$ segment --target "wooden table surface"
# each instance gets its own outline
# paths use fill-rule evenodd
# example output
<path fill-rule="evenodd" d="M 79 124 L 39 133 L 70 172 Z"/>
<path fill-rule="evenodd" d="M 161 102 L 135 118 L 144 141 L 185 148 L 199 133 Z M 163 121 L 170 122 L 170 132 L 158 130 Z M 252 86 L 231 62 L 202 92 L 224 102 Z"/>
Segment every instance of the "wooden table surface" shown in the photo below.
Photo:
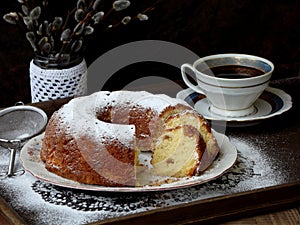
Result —
<path fill-rule="evenodd" d="M 237 219 L 233 220 L 228 218 L 228 222 L 217 223 L 215 224 L 222 225 L 256 225 L 254 224 L 261 225 L 271 225 L 269 224 L 278 225 L 295 225 L 300 224 L 300 218 L 299 207 L 294 207 L 296 208 L 287 209 L 270 213 L 261 214 L 253 216 L 245 217 L 241 219 Z M 1 225 L 23 225 L 27 223 L 16 213 L 14 211 L 7 203 L 0 199 L 0 217 Z M 238 218 L 242 216 L 236 217 Z M 205 223 L 200 223 L 203 224 Z"/>
<path fill-rule="evenodd" d="M 300 224 L 300 219 L 299 208 L 294 208 L 290 209 L 284 210 L 277 212 L 271 213 L 245 218 L 233 221 L 221 223 L 223 225 L 247 225 L 245 224 L 254 225 L 256 224 L 261 225 L 271 225 L 269 224 L 276 225 L 293 225 Z"/>
<path fill-rule="evenodd" d="M 133 214 L 124 214 L 105 219 L 90 221 L 89 224 L 187 224 L 195 223 L 208 224 L 299 224 L 300 186 L 300 153 L 299 149 L 300 143 L 300 119 L 299 115 L 300 109 L 300 83 L 298 79 L 294 81 L 286 81 L 282 83 L 272 83 L 274 87 L 281 88 L 291 95 L 293 100 L 293 109 L 281 115 L 254 126 L 244 127 L 232 127 L 226 129 L 226 134 L 237 147 L 239 152 L 240 161 L 238 166 L 243 166 L 241 172 L 231 171 L 223 177 L 202 186 L 162 193 L 153 193 L 147 194 L 149 202 L 154 198 L 158 199 L 168 196 L 189 196 L 188 198 L 184 197 L 184 201 L 178 200 L 177 204 L 163 205 L 156 204 L 154 208 L 146 208 L 146 210 L 137 212 Z M 60 221 L 59 213 L 68 212 L 76 213 L 76 209 L 69 209 L 66 204 L 59 208 L 60 212 L 55 215 L 52 211 L 54 202 L 42 202 L 49 211 L 49 216 L 46 212 L 33 211 L 26 202 L 20 203 L 14 194 L 15 187 L 11 188 L 14 180 L 0 180 L 0 218 L 1 224 L 39 224 L 39 217 L 53 217 L 51 221 Z M 49 115 L 67 100 L 58 100 L 45 103 L 34 104 L 44 110 Z M 38 184 L 40 188 L 48 189 L 59 194 L 74 194 L 72 190 L 67 190 L 45 185 L 37 180 L 29 189 Z M 126 201 L 132 201 L 132 196 L 117 195 L 121 200 L 118 204 L 126 205 Z M 111 198 L 117 199 L 114 194 L 101 194 L 94 195 L 98 198 L 104 198 L 106 202 Z M 90 196 L 95 194 L 75 192 L 77 198 L 84 194 Z M 143 195 L 133 195 L 133 199 L 145 199 Z M 28 174 L 19 179 L 31 179 Z M 201 193 L 206 194 L 213 193 L 212 196 L 201 196 Z M 215 191 L 222 193 L 214 195 Z M 262 163 L 255 160 L 262 160 Z"/>

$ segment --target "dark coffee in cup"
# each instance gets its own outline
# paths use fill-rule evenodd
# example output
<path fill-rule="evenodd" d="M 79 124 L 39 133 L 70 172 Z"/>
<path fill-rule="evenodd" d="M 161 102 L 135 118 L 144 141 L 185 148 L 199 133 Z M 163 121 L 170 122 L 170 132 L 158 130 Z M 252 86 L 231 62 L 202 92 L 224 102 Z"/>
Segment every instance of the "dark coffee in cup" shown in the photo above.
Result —
<path fill-rule="evenodd" d="M 228 65 L 224 66 L 219 66 L 210 68 L 201 72 L 208 75 L 212 75 L 219 78 L 234 79 L 240 79 L 253 77 L 263 75 L 265 72 L 259 69 L 252 67 L 243 66 L 237 65 Z"/>

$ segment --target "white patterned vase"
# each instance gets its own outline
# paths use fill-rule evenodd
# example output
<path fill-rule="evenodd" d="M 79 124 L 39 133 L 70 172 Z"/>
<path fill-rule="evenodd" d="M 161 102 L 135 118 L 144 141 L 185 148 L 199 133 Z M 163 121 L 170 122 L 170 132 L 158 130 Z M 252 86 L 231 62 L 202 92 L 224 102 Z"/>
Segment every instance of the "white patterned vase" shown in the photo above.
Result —
<path fill-rule="evenodd" d="M 32 102 L 39 102 L 69 97 L 73 97 L 85 95 L 87 94 L 87 66 L 85 60 L 83 58 L 79 63 L 70 67 L 56 68 L 52 66 L 48 68 L 38 66 L 35 60 L 30 61 L 30 74 L 31 94 Z"/>

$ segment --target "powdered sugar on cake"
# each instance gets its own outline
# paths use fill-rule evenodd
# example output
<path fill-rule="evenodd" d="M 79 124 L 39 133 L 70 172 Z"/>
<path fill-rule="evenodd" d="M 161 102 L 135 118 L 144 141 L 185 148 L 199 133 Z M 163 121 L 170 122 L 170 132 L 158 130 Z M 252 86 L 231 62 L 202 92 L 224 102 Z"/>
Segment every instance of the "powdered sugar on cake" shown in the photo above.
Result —
<path fill-rule="evenodd" d="M 143 91 L 138 93 L 129 91 L 120 91 L 112 92 L 104 91 L 95 93 L 89 96 L 81 97 L 72 100 L 60 109 L 60 115 L 63 129 L 67 128 L 76 138 L 80 138 L 83 133 L 87 135 L 95 140 L 97 138 L 101 143 L 101 137 L 103 136 L 117 138 L 122 144 L 126 145 L 134 140 L 132 138 L 135 134 L 135 126 L 127 124 L 115 124 L 103 122 L 96 117 L 97 111 L 102 108 L 109 106 L 115 107 L 117 105 L 139 105 L 145 108 L 150 108 L 155 111 L 159 115 L 166 107 L 175 105 L 180 103 L 181 104 L 187 105 L 187 103 L 179 99 L 175 99 L 163 94 L 156 95 Z"/>

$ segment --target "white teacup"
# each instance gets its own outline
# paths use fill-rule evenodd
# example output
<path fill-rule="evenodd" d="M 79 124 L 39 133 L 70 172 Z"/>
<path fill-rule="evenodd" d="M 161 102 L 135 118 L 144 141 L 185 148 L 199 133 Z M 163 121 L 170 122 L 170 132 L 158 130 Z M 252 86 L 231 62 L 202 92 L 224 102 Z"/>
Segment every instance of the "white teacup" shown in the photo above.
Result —
<path fill-rule="evenodd" d="M 181 66 L 181 71 L 183 79 L 187 86 L 199 93 L 205 94 L 210 105 L 210 111 L 215 114 L 225 117 L 240 117 L 249 115 L 255 113 L 254 103 L 268 86 L 274 67 L 273 63 L 266 59 L 256 56 L 241 54 L 220 54 L 204 57 L 199 59 L 194 62 L 193 65 L 186 63 Z M 197 86 L 191 83 L 187 76 L 187 68 L 195 74 L 197 82 Z"/>

